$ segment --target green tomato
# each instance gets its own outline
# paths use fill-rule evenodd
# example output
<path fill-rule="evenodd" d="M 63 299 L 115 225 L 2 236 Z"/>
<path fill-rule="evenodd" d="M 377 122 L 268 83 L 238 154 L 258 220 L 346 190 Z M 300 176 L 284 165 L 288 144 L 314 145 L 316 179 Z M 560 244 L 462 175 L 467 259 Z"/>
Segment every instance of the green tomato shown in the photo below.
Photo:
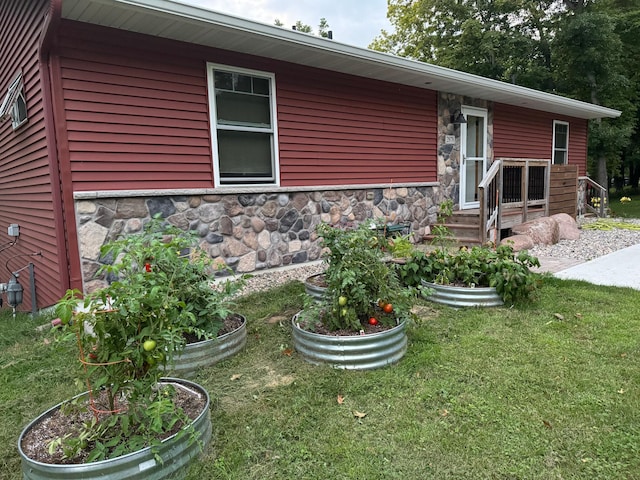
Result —
<path fill-rule="evenodd" d="M 157 344 L 155 340 L 153 340 L 149 339 L 151 340 L 146 340 L 143 344 L 143 349 L 148 352 L 154 350 Z"/>
<path fill-rule="evenodd" d="M 345 306 L 347 303 L 347 298 L 344 296 L 340 296 L 338 300 L 338 302 L 340 306 Z"/>
<path fill-rule="evenodd" d="M 343 317 L 347 315 L 348 311 L 346 308 L 342 308 L 341 312 L 341 316 L 343 316 Z"/>

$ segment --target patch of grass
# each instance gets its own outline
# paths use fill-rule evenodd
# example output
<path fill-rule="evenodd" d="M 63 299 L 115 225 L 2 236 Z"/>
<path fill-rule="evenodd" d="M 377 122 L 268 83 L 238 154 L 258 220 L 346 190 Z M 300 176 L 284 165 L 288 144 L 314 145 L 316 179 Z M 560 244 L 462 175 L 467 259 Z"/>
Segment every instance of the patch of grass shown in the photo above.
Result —
<path fill-rule="evenodd" d="M 21 313 L 14 319 L 9 309 L 2 309 L 0 315 L 0 479 L 20 479 L 20 461 L 17 449 L 17 440 L 22 428 L 43 411 L 68 398 L 76 391 L 72 378 L 72 370 L 69 366 L 73 360 L 71 350 L 63 345 L 56 345 L 50 337 L 48 328 L 37 328 L 48 323 L 48 318 L 39 316 L 33 317 Z"/>
<path fill-rule="evenodd" d="M 619 193 L 614 192 L 610 194 L 610 203 L 611 215 L 612 217 L 627 218 L 640 218 L 640 195 L 637 194 L 633 195 L 628 191 L 618 192 Z M 625 196 L 631 199 L 631 201 L 623 203 L 619 199 L 624 196 Z"/>
<path fill-rule="evenodd" d="M 303 285 L 296 282 L 242 299 L 238 310 L 248 318 L 248 345 L 239 355 L 201 372 L 196 381 L 206 387 L 212 398 L 213 439 L 210 447 L 188 472 L 187 479 L 428 479 L 640 479 L 640 343 L 640 292 L 546 277 L 537 302 L 512 308 L 473 309 L 457 310 L 424 302 L 418 305 L 419 318 L 409 329 L 409 350 L 396 366 L 363 373 L 307 365 L 292 349 L 290 319 L 302 306 Z M 18 362 L 1 370 L 0 417 L 1 421 L 0 479 L 20 479 L 15 443 L 20 431 L 36 414 L 75 392 L 69 379 L 68 354 L 43 343 L 43 335 L 32 333 L 12 339 L 11 355 L 6 347 L 0 354 L 0 367 L 12 360 Z M 4 321 L 0 325 L 0 339 L 12 325 Z M 360 419 L 354 412 L 367 414 Z"/>

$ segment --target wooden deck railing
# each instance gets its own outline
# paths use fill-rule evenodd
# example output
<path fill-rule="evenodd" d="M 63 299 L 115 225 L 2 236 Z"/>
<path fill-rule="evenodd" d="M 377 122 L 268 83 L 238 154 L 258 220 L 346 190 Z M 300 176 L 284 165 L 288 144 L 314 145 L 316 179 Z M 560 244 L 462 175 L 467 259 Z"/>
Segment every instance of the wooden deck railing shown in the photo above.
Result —
<path fill-rule="evenodd" d="M 480 241 L 483 246 L 488 240 L 496 242 L 498 235 L 497 236 L 499 214 L 501 175 L 502 171 L 501 166 L 501 160 L 497 159 L 493 163 L 478 186 L 479 191 L 480 229 Z"/>
<path fill-rule="evenodd" d="M 600 217 L 606 217 L 608 214 L 608 194 L 607 189 L 596 182 L 587 176 L 580 176 L 578 179 L 578 215 L 582 216 L 587 213 L 593 213 Z"/>
<path fill-rule="evenodd" d="M 548 215 L 549 207 L 550 160 L 538 159 L 519 159 L 505 158 L 495 160 L 479 185 L 480 233 L 479 237 L 483 245 L 489 240 L 494 242 L 499 239 L 499 231 L 517 224 L 526 222 L 530 219 Z"/>

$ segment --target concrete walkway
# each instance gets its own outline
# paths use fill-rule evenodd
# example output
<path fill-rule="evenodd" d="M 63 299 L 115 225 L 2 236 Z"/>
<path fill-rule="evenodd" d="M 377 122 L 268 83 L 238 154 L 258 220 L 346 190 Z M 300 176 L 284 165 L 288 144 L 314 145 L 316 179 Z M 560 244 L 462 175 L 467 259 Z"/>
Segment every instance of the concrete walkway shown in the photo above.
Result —
<path fill-rule="evenodd" d="M 539 258 L 541 265 L 539 271 L 552 273 L 557 277 L 563 279 L 580 280 L 599 285 L 623 287 L 629 287 L 640 291 L 640 244 L 638 244 L 583 263 L 573 259 L 561 259 L 546 257 Z"/>

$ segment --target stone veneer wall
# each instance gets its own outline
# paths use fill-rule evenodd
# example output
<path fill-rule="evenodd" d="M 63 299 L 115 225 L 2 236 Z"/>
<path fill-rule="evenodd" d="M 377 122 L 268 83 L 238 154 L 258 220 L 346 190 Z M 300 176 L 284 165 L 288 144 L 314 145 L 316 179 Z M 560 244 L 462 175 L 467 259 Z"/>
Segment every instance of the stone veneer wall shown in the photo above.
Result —
<path fill-rule="evenodd" d="M 454 209 L 459 209 L 460 159 L 460 126 L 449 122 L 451 115 L 460 110 L 464 106 L 483 108 L 488 111 L 487 123 L 488 149 L 487 155 L 488 161 L 487 168 L 493 160 L 493 112 L 492 103 L 487 101 L 474 99 L 458 95 L 440 92 L 438 99 L 438 180 L 441 187 L 440 193 L 442 197 L 437 200 L 452 199 L 454 203 Z"/>
<path fill-rule="evenodd" d="M 103 244 L 121 235 L 134 234 L 141 231 L 145 222 L 158 213 L 178 227 L 196 231 L 201 239 L 200 245 L 218 262 L 226 264 L 238 273 L 243 273 L 317 260 L 322 252 L 314 229 L 321 221 L 333 224 L 363 221 L 370 218 L 385 219 L 394 223 L 411 222 L 411 231 L 421 238 L 428 226 L 436 220 L 438 188 L 433 186 L 415 187 L 384 188 L 275 193 L 225 194 L 82 199 L 76 199 L 75 206 L 85 291 L 90 291 L 105 284 L 94 277 L 101 263 L 109 260 L 100 257 L 100 249 Z"/>

